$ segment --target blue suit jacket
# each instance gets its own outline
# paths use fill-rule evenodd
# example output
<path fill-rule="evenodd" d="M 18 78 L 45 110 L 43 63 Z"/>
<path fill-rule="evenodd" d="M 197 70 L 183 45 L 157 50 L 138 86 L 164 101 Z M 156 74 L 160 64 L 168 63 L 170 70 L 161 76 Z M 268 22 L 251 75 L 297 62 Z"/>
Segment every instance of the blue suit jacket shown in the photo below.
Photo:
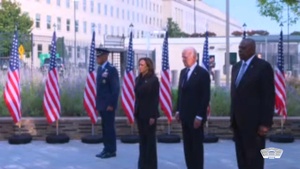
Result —
<path fill-rule="evenodd" d="M 120 89 L 119 77 L 117 69 L 108 62 L 107 63 L 104 68 L 103 70 L 101 66 L 98 67 L 97 74 L 97 92 L 96 103 L 96 107 L 98 111 L 106 111 L 106 110 L 108 106 L 112 106 L 114 110 L 116 110 L 118 102 L 118 100 Z"/>

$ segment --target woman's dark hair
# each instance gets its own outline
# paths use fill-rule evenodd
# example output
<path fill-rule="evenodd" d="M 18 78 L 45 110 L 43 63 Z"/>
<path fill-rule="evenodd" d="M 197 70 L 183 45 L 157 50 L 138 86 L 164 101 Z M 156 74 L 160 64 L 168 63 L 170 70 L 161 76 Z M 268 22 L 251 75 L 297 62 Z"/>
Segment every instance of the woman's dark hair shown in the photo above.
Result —
<path fill-rule="evenodd" d="M 153 74 L 155 73 L 154 68 L 154 67 L 153 63 L 151 59 L 147 57 L 142 57 L 144 58 L 140 58 L 138 63 L 140 63 L 141 60 L 144 60 L 148 68 L 148 73 L 152 75 Z"/>

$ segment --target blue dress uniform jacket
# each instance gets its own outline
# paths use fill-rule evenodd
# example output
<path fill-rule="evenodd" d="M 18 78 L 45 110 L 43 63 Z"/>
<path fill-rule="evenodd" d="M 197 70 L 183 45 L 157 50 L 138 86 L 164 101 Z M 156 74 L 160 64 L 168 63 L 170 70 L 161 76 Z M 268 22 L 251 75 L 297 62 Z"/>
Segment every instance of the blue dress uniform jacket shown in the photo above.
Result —
<path fill-rule="evenodd" d="M 102 152 L 107 153 L 115 154 L 116 152 L 116 143 L 115 120 L 115 112 L 117 108 L 119 92 L 120 90 L 119 77 L 117 69 L 114 67 L 108 62 L 103 66 L 105 67 L 100 66 L 97 71 L 97 87 L 96 108 L 101 116 L 102 122 L 101 120 L 103 134 L 103 138 L 104 148 Z M 108 106 L 114 107 L 112 111 L 107 111 Z"/>
<path fill-rule="evenodd" d="M 97 72 L 97 90 L 96 105 L 96 109 L 101 112 L 102 111 L 106 111 L 106 110 L 108 106 L 112 106 L 115 111 L 117 107 L 117 106 L 120 89 L 119 77 L 117 69 L 108 62 L 107 63 L 103 68 L 99 65 Z"/>

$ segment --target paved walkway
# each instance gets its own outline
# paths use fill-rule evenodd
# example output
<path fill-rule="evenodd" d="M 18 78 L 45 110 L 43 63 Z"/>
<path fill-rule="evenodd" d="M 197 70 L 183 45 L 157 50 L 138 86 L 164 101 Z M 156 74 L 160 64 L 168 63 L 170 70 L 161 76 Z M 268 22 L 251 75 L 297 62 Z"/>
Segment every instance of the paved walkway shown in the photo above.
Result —
<path fill-rule="evenodd" d="M 118 150 L 116 158 L 106 159 L 100 159 L 95 157 L 95 154 L 99 152 L 102 148 L 102 144 L 92 145 L 84 144 L 77 140 L 73 140 L 66 144 L 56 145 L 47 144 L 43 141 L 33 141 L 32 143 L 24 145 L 10 145 L 5 141 L 0 141 L 0 169 L 136 169 L 138 153 L 138 144 L 124 144 L 118 141 Z M 237 169 L 236 164 L 234 145 L 231 140 L 220 140 L 219 143 L 205 144 L 205 169 Z M 287 144 L 283 144 L 267 142 L 267 147 L 273 147 L 283 149 L 284 151 L 281 159 L 265 160 L 265 169 L 300 169 L 300 140 L 298 140 L 293 143 Z M 185 165 L 183 153 L 182 143 L 174 144 L 166 144 L 158 143 L 158 163 L 159 169 L 185 169 Z"/>

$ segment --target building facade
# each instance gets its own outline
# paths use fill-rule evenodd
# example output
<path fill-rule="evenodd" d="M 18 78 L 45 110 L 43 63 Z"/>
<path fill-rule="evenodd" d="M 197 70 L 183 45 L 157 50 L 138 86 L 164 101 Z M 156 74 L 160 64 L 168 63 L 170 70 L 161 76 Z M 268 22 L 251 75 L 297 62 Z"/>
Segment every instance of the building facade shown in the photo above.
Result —
<path fill-rule="evenodd" d="M 34 58 L 31 60 L 36 68 L 40 65 L 39 56 L 49 52 L 49 47 L 54 29 L 55 29 L 58 37 L 63 37 L 65 51 L 64 53 L 67 57 L 67 61 L 77 64 L 86 61 L 88 53 L 93 29 L 96 34 L 96 45 L 104 44 L 105 37 L 109 36 L 128 37 L 130 30 L 130 23 L 134 26 L 132 30 L 136 39 L 149 37 L 148 35 L 154 32 L 163 30 L 167 22 L 167 18 L 172 18 L 180 27 L 183 31 L 190 34 L 194 32 L 194 24 L 196 24 L 197 32 L 202 34 L 205 30 L 205 26 L 207 23 L 209 31 L 216 33 L 219 36 L 225 36 L 225 14 L 208 6 L 202 1 L 197 2 L 194 9 L 193 3 L 186 0 L 17 0 L 23 12 L 27 12 L 34 22 L 32 32 L 34 36 L 33 41 L 34 45 L 32 55 Z M 235 21 L 230 19 L 230 31 L 241 30 L 241 26 Z M 194 23 L 194 11 L 196 14 L 196 23 Z"/>

